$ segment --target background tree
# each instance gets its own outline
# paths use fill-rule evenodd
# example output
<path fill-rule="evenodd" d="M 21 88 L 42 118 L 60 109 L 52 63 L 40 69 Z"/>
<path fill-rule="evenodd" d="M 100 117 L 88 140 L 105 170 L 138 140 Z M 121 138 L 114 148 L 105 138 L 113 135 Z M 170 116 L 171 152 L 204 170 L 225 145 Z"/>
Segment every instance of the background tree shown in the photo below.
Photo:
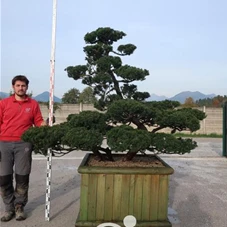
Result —
<path fill-rule="evenodd" d="M 64 93 L 64 94 L 62 98 L 62 103 L 67 104 L 75 104 L 79 103 L 79 101 L 80 91 L 78 89 L 74 88 L 70 89 L 68 92 Z"/>
<path fill-rule="evenodd" d="M 54 102 L 53 105 L 53 110 L 54 114 L 56 111 L 61 109 L 61 104 L 56 102 Z M 47 102 L 43 102 L 39 101 L 39 104 L 42 104 L 46 106 L 49 111 L 49 101 Z"/>
<path fill-rule="evenodd" d="M 90 87 L 88 87 L 84 89 L 81 93 L 79 97 L 79 102 L 81 102 L 85 104 L 95 104 L 93 103 L 97 102 L 97 100 L 94 94 L 94 92 L 92 88 Z"/>
<path fill-rule="evenodd" d="M 183 107 L 188 108 L 196 107 L 197 106 L 196 103 L 195 103 L 193 98 L 192 97 L 188 97 L 188 99 L 187 97 L 184 103 L 185 104 L 182 104 Z"/>
<path fill-rule="evenodd" d="M 214 97 L 212 101 L 213 108 L 214 107 L 221 107 L 222 106 L 224 101 L 225 101 L 225 97 L 219 95 L 215 97 Z"/>
<path fill-rule="evenodd" d="M 122 152 L 127 151 L 122 160 L 132 160 L 137 153 L 147 150 L 156 153 L 172 153 L 183 154 L 189 152 L 196 147 L 196 142 L 191 139 L 185 138 L 178 138 L 173 135 L 176 131 L 189 130 L 193 132 L 200 128 L 200 120 L 205 119 L 205 114 L 197 109 L 187 108 L 177 108 L 181 104 L 175 101 L 149 102 L 143 101 L 150 96 L 148 92 L 139 92 L 136 85 L 132 83 L 138 81 L 143 81 L 149 74 L 148 70 L 139 68 L 122 63 L 121 57 L 130 55 L 135 51 L 136 46 L 132 44 L 120 45 L 114 50 L 115 43 L 127 35 L 124 32 L 115 30 L 107 27 L 108 28 L 99 28 L 91 33 L 87 33 L 84 38 L 87 45 L 84 48 L 87 64 L 85 65 L 70 66 L 65 69 L 69 77 L 77 80 L 81 79 L 83 84 L 93 87 L 95 94 L 99 97 L 95 107 L 104 112 L 92 111 L 84 111 L 79 114 L 72 114 L 68 116 L 67 122 L 51 127 L 30 128 L 23 136 L 22 140 L 33 142 L 35 151 L 46 154 L 48 147 L 63 153 L 78 149 L 87 151 L 91 151 L 102 160 L 107 160 L 114 161 L 112 151 Z M 159 131 L 165 128 L 171 128 L 171 134 L 163 133 Z M 108 147 L 102 147 L 104 137 L 106 138 Z"/>
<path fill-rule="evenodd" d="M 227 97 L 226 95 L 222 96 L 218 95 L 219 96 L 216 96 L 213 98 L 200 99 L 196 101 L 196 105 L 200 107 L 206 106 L 207 107 L 220 107 L 218 108 L 222 107 L 224 102 L 227 101 Z"/>
<path fill-rule="evenodd" d="M 205 99 L 200 99 L 196 101 L 196 105 L 199 107 L 203 107 L 204 106 L 208 107 L 212 107 L 212 99 L 211 98 L 207 98 Z"/>

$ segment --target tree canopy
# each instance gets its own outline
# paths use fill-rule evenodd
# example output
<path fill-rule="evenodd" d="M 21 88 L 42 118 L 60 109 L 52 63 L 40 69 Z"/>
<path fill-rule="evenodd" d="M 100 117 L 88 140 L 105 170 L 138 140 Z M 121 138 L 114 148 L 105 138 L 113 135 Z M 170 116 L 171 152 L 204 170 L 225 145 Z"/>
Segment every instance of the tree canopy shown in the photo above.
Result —
<path fill-rule="evenodd" d="M 227 96 L 225 95 L 223 96 L 220 95 L 216 96 L 213 98 L 200 99 L 195 102 L 196 106 L 200 107 L 204 106 L 209 107 L 222 107 L 224 102 L 226 102 L 227 100 Z"/>
<path fill-rule="evenodd" d="M 130 55 L 136 50 L 136 46 L 132 44 L 120 45 L 114 50 L 113 44 L 127 35 L 124 32 L 115 30 L 111 28 L 106 27 L 104 28 L 99 28 L 92 32 L 86 34 L 84 39 L 87 45 L 84 48 L 87 64 L 85 65 L 69 66 L 65 69 L 69 77 L 75 80 L 81 79 L 83 84 L 87 85 L 92 87 L 95 95 L 99 96 L 99 100 L 95 103 L 95 107 L 100 110 L 106 110 L 107 104 L 119 99 L 129 99 L 133 98 L 135 100 L 142 101 L 150 96 L 148 92 L 139 92 L 136 85 L 131 83 L 138 81 L 143 81 L 149 74 L 148 70 L 135 67 L 134 66 L 124 65 L 120 57 Z"/>
<path fill-rule="evenodd" d="M 86 87 L 80 94 L 79 98 L 79 102 L 81 103 L 88 104 L 94 104 L 97 100 L 94 94 L 94 92 L 92 88 L 90 87 Z"/>
<path fill-rule="evenodd" d="M 80 91 L 78 89 L 74 88 L 70 89 L 68 92 L 64 93 L 64 94 L 62 98 L 62 103 L 65 104 L 78 104 L 79 102 Z"/>
<path fill-rule="evenodd" d="M 98 98 L 95 106 L 100 111 L 84 111 L 79 114 L 73 114 L 69 115 L 66 122 L 51 127 L 45 126 L 41 128 L 31 128 L 22 137 L 24 141 L 29 141 L 33 143 L 35 151 L 46 154 L 48 146 L 60 154 L 64 154 L 73 150 L 78 149 L 86 151 L 91 151 L 102 160 L 113 160 L 112 152 L 127 152 L 123 160 L 132 160 L 135 155 L 139 152 L 150 151 L 156 153 L 172 153 L 183 154 L 189 152 L 197 146 L 195 142 L 191 139 L 186 139 L 178 138 L 173 135 L 176 131 L 189 130 L 193 133 L 200 128 L 200 121 L 207 116 L 201 111 L 190 108 L 180 108 L 180 103 L 175 101 L 145 102 L 144 100 L 149 97 L 149 92 L 140 92 L 135 84 L 136 81 L 144 81 L 149 74 L 149 70 L 123 64 L 122 57 L 133 54 L 136 49 L 136 45 L 130 44 L 120 45 L 115 48 L 117 42 L 127 35 L 123 32 L 107 27 L 101 28 L 86 34 L 84 38 L 86 45 L 84 49 L 86 64 L 73 66 L 68 66 L 65 70 L 69 78 L 76 80 L 82 80 L 82 83 L 93 88 L 94 93 Z M 172 133 L 162 133 L 163 128 L 169 128 Z M 105 138 L 107 142 L 107 147 L 102 145 Z"/>
<path fill-rule="evenodd" d="M 183 105 L 182 103 L 182 107 L 187 107 L 185 108 L 190 107 L 188 108 L 192 107 L 196 107 L 197 105 L 195 103 L 193 98 L 192 97 L 188 97 L 188 99 L 187 97 L 185 101 Z"/>

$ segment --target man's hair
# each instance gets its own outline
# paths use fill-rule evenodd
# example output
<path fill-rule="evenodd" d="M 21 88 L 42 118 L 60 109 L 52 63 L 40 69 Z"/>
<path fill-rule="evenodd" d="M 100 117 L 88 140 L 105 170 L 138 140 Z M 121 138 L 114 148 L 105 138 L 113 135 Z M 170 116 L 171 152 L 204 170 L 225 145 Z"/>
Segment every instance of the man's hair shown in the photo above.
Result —
<path fill-rule="evenodd" d="M 20 81 L 25 82 L 28 87 L 29 81 L 26 76 L 22 75 L 18 75 L 16 76 L 12 79 L 12 85 L 15 85 L 16 81 Z"/>

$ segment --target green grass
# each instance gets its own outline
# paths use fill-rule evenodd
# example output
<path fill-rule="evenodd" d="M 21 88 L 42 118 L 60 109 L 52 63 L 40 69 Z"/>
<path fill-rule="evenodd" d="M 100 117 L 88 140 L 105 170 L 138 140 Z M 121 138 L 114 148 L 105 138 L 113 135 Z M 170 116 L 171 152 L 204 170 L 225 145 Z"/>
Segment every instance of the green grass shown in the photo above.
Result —
<path fill-rule="evenodd" d="M 173 134 L 177 137 L 191 137 L 195 138 L 193 137 L 208 138 L 221 138 L 223 137 L 222 134 L 210 133 L 212 134 L 198 134 L 192 133 L 194 134 L 179 133 L 178 133 Z"/>

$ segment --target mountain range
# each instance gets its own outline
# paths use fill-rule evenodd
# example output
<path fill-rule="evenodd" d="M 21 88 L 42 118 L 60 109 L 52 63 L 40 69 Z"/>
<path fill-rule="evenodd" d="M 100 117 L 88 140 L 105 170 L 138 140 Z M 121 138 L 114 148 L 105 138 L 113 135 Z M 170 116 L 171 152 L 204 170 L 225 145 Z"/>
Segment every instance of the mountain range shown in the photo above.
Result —
<path fill-rule="evenodd" d="M 194 101 L 196 101 L 200 99 L 213 98 L 217 95 L 215 94 L 209 94 L 207 95 L 202 93 L 198 91 L 193 92 L 189 91 L 184 91 L 180 93 L 179 93 L 172 97 L 160 96 L 159 96 L 155 94 L 151 94 L 151 96 L 146 100 L 149 101 L 161 101 L 166 99 L 174 101 L 177 101 L 181 103 L 184 103 L 186 99 L 190 97 L 193 98 Z"/>
<path fill-rule="evenodd" d="M 149 101 L 161 101 L 166 99 L 174 101 L 179 101 L 180 103 L 184 103 L 186 99 L 190 97 L 193 98 L 194 101 L 196 101 L 200 99 L 212 98 L 216 96 L 216 94 L 209 94 L 207 95 L 202 93 L 198 91 L 193 92 L 189 91 L 184 91 L 172 97 L 160 96 L 155 94 L 151 94 L 151 96 L 146 100 Z M 33 97 L 36 100 L 42 102 L 48 102 L 49 100 L 49 93 L 50 92 L 46 91 L 42 93 Z M 9 95 L 9 94 L 4 92 L 0 92 L 0 97 L 3 98 L 8 97 Z M 61 98 L 54 96 L 54 102 L 61 102 Z"/>
<path fill-rule="evenodd" d="M 37 101 L 44 102 L 48 102 L 49 100 L 49 92 L 46 91 L 34 97 L 33 98 Z M 62 103 L 61 102 L 61 98 L 59 98 L 55 96 L 54 97 L 54 102 Z"/>

